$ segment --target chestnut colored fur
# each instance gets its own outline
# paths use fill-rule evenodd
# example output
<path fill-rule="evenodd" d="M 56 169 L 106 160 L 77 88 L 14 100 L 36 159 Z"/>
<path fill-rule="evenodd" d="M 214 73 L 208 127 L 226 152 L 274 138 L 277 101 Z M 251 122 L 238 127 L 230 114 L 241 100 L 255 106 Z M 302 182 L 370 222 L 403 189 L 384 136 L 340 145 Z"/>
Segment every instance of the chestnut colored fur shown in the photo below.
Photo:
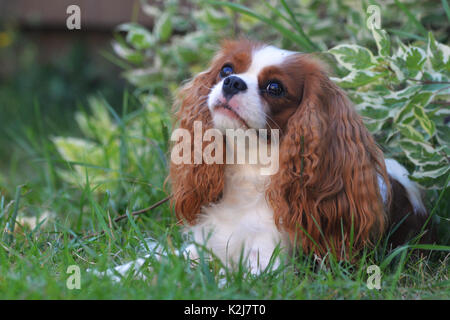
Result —
<path fill-rule="evenodd" d="M 313 253 L 322 256 L 330 251 L 339 256 L 347 256 L 350 251 L 355 252 L 379 239 L 387 229 L 389 221 L 379 189 L 377 174 L 384 180 L 387 190 L 391 190 L 382 152 L 364 125 L 361 118 L 354 110 L 344 92 L 329 79 L 321 65 L 307 54 L 295 54 L 279 69 L 270 67 L 265 69 L 266 77 L 278 73 L 291 75 L 285 80 L 288 94 L 281 103 L 271 103 L 270 128 L 281 128 L 280 147 L 280 170 L 270 178 L 270 183 L 266 191 L 266 198 L 274 212 L 274 220 L 279 230 L 287 231 L 292 242 L 303 249 L 305 253 Z M 246 40 L 225 42 L 220 52 L 214 59 L 209 69 L 198 75 L 183 87 L 178 96 L 176 104 L 176 119 L 178 127 L 188 129 L 193 133 L 193 123 L 197 120 L 202 121 L 204 130 L 212 127 L 212 120 L 206 101 L 210 88 L 217 82 L 219 71 L 229 56 L 238 53 L 235 61 L 236 73 L 244 72 L 250 63 L 250 49 L 260 45 Z M 194 225 L 202 206 L 219 201 L 224 185 L 224 165 L 218 164 L 176 165 L 171 162 L 170 171 L 174 209 L 180 221 Z"/>
<path fill-rule="evenodd" d="M 344 245 L 348 250 L 353 225 L 353 250 L 358 250 L 384 232 L 386 218 L 377 180 L 377 172 L 389 183 L 382 153 L 365 127 L 360 117 L 353 109 L 345 94 L 326 76 L 317 63 L 304 56 L 299 56 L 296 69 L 304 75 L 302 100 L 295 113 L 290 117 L 280 145 L 280 171 L 272 177 L 267 193 L 269 202 L 275 210 L 275 220 L 278 226 L 287 230 L 292 238 L 298 237 L 305 252 L 314 251 L 317 255 L 322 255 L 331 250 L 340 255 Z M 303 235 L 306 231 L 310 236 Z"/>
<path fill-rule="evenodd" d="M 198 75 L 180 90 L 175 105 L 175 116 L 179 128 L 189 129 L 193 140 L 193 126 L 195 121 L 202 121 L 204 131 L 213 128 L 211 115 L 206 104 L 207 96 L 211 88 L 219 78 L 219 71 L 228 56 L 235 56 L 236 72 L 242 72 L 249 66 L 251 57 L 250 53 L 252 48 L 257 45 L 249 41 L 225 41 L 222 46 L 221 53 L 214 58 L 210 68 L 206 71 Z M 173 195 L 172 202 L 178 219 L 194 225 L 201 206 L 217 201 L 220 198 L 224 183 L 224 164 L 202 164 L 176 165 L 171 162 L 169 177 L 172 183 L 172 189 Z M 192 140 L 191 156 L 194 154 L 194 145 Z"/>

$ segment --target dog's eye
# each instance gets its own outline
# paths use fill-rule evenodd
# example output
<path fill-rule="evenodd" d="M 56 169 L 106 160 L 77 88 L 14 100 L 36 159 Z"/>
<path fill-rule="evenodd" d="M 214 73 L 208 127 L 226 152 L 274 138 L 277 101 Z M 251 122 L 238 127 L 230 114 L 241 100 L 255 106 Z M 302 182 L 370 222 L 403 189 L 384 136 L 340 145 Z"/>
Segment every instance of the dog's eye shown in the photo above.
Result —
<path fill-rule="evenodd" d="M 227 65 L 223 66 L 220 72 L 220 77 L 223 78 L 224 78 L 232 74 L 233 72 L 233 67 L 230 65 Z"/>
<path fill-rule="evenodd" d="M 272 81 L 267 84 L 266 91 L 267 93 L 273 96 L 280 96 L 284 93 L 284 89 L 282 85 L 277 81 Z"/>

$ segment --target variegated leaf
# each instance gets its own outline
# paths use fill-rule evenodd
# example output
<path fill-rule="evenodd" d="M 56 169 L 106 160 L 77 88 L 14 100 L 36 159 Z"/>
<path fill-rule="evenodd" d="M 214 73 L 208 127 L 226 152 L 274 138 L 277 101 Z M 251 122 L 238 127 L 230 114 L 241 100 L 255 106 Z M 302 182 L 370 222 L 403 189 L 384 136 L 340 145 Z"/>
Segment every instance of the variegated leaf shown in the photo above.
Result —
<path fill-rule="evenodd" d="M 442 150 L 436 149 L 429 144 L 424 142 L 420 142 L 408 139 L 404 139 L 399 141 L 399 145 L 405 153 L 409 160 L 417 166 L 423 166 L 427 165 L 432 166 L 438 166 L 443 165 L 446 161 L 439 152 Z"/>
<path fill-rule="evenodd" d="M 372 28 L 371 30 L 377 46 L 379 56 L 385 57 L 390 55 L 390 40 L 388 35 L 386 31 L 382 29 L 380 29 Z"/>
<path fill-rule="evenodd" d="M 427 50 L 428 66 L 431 70 L 436 71 L 443 71 L 450 74 L 450 47 L 446 45 L 437 42 L 431 32 L 429 32 L 428 37 Z"/>
<path fill-rule="evenodd" d="M 422 106 L 415 104 L 414 107 L 413 111 L 416 118 L 419 122 L 422 128 L 428 133 L 431 138 L 435 132 L 435 125 L 433 121 L 431 121 L 425 112 Z"/>
<path fill-rule="evenodd" d="M 424 136 L 412 126 L 408 124 L 398 124 L 397 126 L 400 131 L 402 135 L 408 139 L 419 142 L 423 142 L 424 140 Z"/>
<path fill-rule="evenodd" d="M 339 64 L 346 68 L 346 69 L 350 71 L 361 70 L 366 70 L 372 67 L 377 64 L 377 63 L 372 53 L 367 48 L 356 45 L 350 45 L 342 44 L 344 45 L 339 45 L 333 48 L 328 51 L 330 53 L 338 60 Z"/>
<path fill-rule="evenodd" d="M 356 70 L 351 72 L 343 78 L 332 78 L 332 80 L 338 83 L 341 87 L 346 88 L 353 88 L 360 87 L 366 85 L 375 81 L 379 78 L 383 76 L 383 73 L 378 73 L 366 70 Z"/>

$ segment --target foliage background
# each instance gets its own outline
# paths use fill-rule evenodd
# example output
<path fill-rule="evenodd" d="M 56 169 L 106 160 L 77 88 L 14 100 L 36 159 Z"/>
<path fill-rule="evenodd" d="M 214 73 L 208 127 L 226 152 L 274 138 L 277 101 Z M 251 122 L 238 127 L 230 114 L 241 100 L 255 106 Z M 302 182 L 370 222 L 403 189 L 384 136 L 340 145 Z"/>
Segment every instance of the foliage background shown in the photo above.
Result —
<path fill-rule="evenodd" d="M 80 46 L 65 60 L 45 67 L 33 65 L 33 49 L 23 49 L 19 72 L 2 81 L 0 88 L 1 116 L 0 226 L 2 230 L 0 253 L 0 292 L 4 297 L 37 298 L 59 297 L 92 298 L 358 298 L 449 298 L 448 246 L 450 242 L 449 211 L 449 115 L 450 72 L 449 31 L 450 12 L 447 1 L 275 1 L 165 1 L 139 2 L 141 10 L 156 21 L 152 29 L 146 28 L 135 22 L 119 25 L 112 34 L 113 42 L 105 58 L 120 67 L 128 85 L 98 77 L 96 65 L 87 63 Z M 382 247 L 367 254 L 357 268 L 336 263 L 330 269 L 314 272 L 311 257 L 303 257 L 293 270 L 285 270 L 282 276 L 268 272 L 258 281 L 243 271 L 227 273 L 228 283 L 224 291 L 219 285 L 218 261 L 210 263 L 203 261 L 194 269 L 179 257 L 171 255 L 164 261 L 150 261 L 154 269 L 145 271 L 150 281 L 140 281 L 130 276 L 128 289 L 120 288 L 111 281 L 85 274 L 83 285 L 90 289 L 76 292 L 65 289 L 65 269 L 71 264 L 102 269 L 129 261 L 142 254 L 142 245 L 150 236 L 169 248 L 181 248 L 183 244 L 175 218 L 166 204 L 134 219 L 129 213 L 149 206 L 171 193 L 163 184 L 167 175 L 168 140 L 171 129 L 170 110 L 174 93 L 182 82 L 204 69 L 223 38 L 245 36 L 292 50 L 316 53 L 331 66 L 334 80 L 346 89 L 385 153 L 404 164 L 426 193 L 426 205 L 439 223 L 439 244 L 433 248 L 436 255 L 418 261 L 411 258 L 408 246 L 390 253 Z M 367 290 L 365 266 L 373 263 L 381 265 L 385 274 L 384 290 L 377 292 Z M 366 25 L 368 6 L 381 4 L 381 31 L 371 30 Z M 13 54 L 15 44 L 1 48 L 3 57 Z M 113 222 L 121 213 L 129 215 L 125 222 Z M 63 113 L 61 107 L 73 105 Z"/>

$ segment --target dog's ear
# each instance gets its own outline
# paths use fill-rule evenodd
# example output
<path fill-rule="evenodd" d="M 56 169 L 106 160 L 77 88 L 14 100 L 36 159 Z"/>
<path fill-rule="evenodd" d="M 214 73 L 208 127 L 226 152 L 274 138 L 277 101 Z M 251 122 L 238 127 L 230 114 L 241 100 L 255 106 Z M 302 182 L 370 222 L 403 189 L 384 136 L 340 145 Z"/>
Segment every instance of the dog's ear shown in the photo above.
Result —
<path fill-rule="evenodd" d="M 288 231 L 292 239 L 300 242 L 304 251 L 322 255 L 330 251 L 341 257 L 344 251 L 347 256 L 350 250 L 356 251 L 370 242 L 373 237 L 381 235 L 385 224 L 384 207 L 378 184 L 379 176 L 389 185 L 382 153 L 365 127 L 360 117 L 354 110 L 344 92 L 331 81 L 320 66 L 305 55 L 299 61 L 299 72 L 304 72 L 301 104 L 288 121 L 286 130 L 280 140 L 280 171 L 272 177 L 267 193 L 268 200 L 275 212 L 275 220 L 279 228 Z"/>
<path fill-rule="evenodd" d="M 191 164 L 176 164 L 171 161 L 169 179 L 171 183 L 173 192 L 172 203 L 178 218 L 193 225 L 202 206 L 216 202 L 221 196 L 224 185 L 224 164 L 213 163 L 208 164 L 204 161 L 200 164 L 194 164 L 194 123 L 199 122 L 202 126 L 202 134 L 213 127 L 212 117 L 207 105 L 208 94 L 217 81 L 220 69 L 225 61 L 226 56 L 244 47 L 250 47 L 254 45 L 250 40 L 242 39 L 238 40 L 224 40 L 221 44 L 221 48 L 213 59 L 208 70 L 202 72 L 181 88 L 177 96 L 174 106 L 175 122 L 174 127 L 185 129 L 190 133 L 191 145 Z M 214 141 L 223 145 L 225 145 L 225 141 Z M 204 143 L 202 147 L 203 151 L 208 143 Z"/>
<path fill-rule="evenodd" d="M 201 164 L 194 164 L 195 149 L 194 151 L 194 126 L 195 122 L 201 123 L 203 129 L 201 134 L 207 130 L 212 128 L 212 120 L 210 112 L 207 105 L 207 99 L 210 88 L 214 85 L 216 70 L 212 67 L 206 71 L 201 73 L 183 87 L 177 96 L 174 107 L 176 121 L 174 125 L 181 129 L 185 129 L 189 132 L 191 161 L 187 164 L 176 164 L 171 160 L 169 178 L 171 183 L 173 196 L 172 203 L 177 216 L 182 222 L 186 222 L 190 224 L 194 224 L 202 206 L 211 203 L 215 202 L 220 198 L 224 184 L 224 164 L 206 164 L 203 160 Z M 205 144 L 202 148 L 204 151 Z"/>

